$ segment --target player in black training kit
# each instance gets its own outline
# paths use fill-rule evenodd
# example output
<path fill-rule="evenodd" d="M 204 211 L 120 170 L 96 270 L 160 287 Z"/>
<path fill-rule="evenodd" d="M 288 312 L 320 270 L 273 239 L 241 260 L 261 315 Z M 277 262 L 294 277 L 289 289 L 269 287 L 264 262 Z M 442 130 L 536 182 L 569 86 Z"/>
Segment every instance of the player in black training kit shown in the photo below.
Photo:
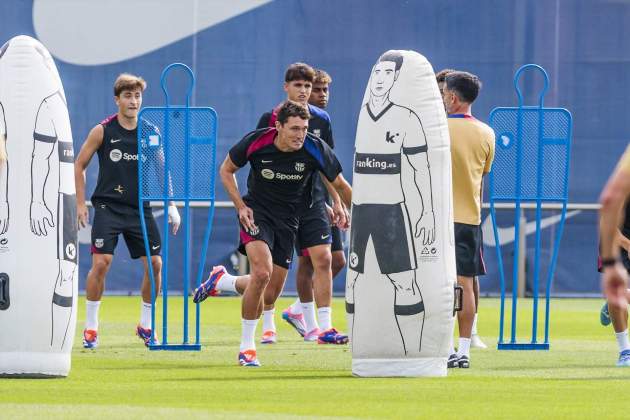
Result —
<path fill-rule="evenodd" d="M 220 175 L 225 188 L 237 210 L 241 228 L 240 235 L 241 243 L 240 248 L 247 253 L 251 273 L 242 297 L 242 336 L 238 363 L 244 366 L 258 366 L 254 341 L 255 328 L 262 311 L 263 295 L 267 286 L 274 283 L 274 289 L 282 290 L 293 252 L 293 245 L 298 227 L 300 211 L 311 201 L 311 179 L 322 173 L 337 191 L 348 206 L 351 200 L 351 188 L 341 174 L 341 166 L 332 151 L 322 140 L 307 133 L 309 113 L 306 107 L 288 100 L 278 110 L 275 128 L 264 128 L 250 133 L 231 149 L 220 169 Z M 241 198 L 234 174 L 249 162 L 251 166 L 247 195 Z M 216 283 L 209 279 L 201 288 L 213 288 Z M 206 290 L 211 296 L 213 290 Z"/>
<path fill-rule="evenodd" d="M 347 335 L 338 333 L 332 326 L 331 311 L 333 273 L 331 267 L 333 261 L 331 251 L 342 251 L 341 234 L 333 235 L 331 224 L 326 205 L 328 195 L 326 189 L 333 190 L 324 184 L 320 177 L 314 177 L 312 181 L 312 200 L 301 214 L 296 243 L 296 250 L 299 257 L 298 264 L 297 289 L 300 300 L 282 313 L 282 317 L 300 333 L 306 341 L 317 341 L 321 343 L 344 344 L 348 341 Z M 287 93 L 287 99 L 300 103 L 307 107 L 311 115 L 308 125 L 308 132 L 322 139 L 330 148 L 334 148 L 334 143 L 330 119 L 325 111 L 308 103 L 316 74 L 314 69 L 303 63 L 295 63 L 289 66 L 285 74 L 284 88 Z M 276 339 L 276 330 L 274 320 L 274 299 L 281 291 L 270 285 L 265 292 L 265 309 L 263 317 L 263 334 L 262 343 L 274 343 Z M 270 112 L 263 114 L 256 128 L 273 127 L 277 117 L 277 108 Z M 333 204 L 338 212 L 344 211 L 340 207 L 339 198 L 332 190 Z M 314 299 L 318 309 L 319 325 L 315 316 Z"/>
<path fill-rule="evenodd" d="M 119 235 L 122 234 L 133 259 L 141 258 L 144 266 L 141 319 L 135 333 L 147 344 L 151 336 L 151 287 L 148 275 L 148 265 L 141 228 L 138 189 L 138 154 L 137 137 L 138 115 L 146 83 L 142 78 L 128 74 L 121 74 L 114 84 L 115 101 L 119 111 L 103 121 L 92 129 L 81 149 L 75 163 L 78 223 L 84 228 L 88 221 L 88 212 L 85 202 L 85 171 L 94 153 L 99 155 L 99 172 L 97 184 L 92 197 L 92 203 L 95 210 L 91 238 L 92 266 L 87 276 L 86 289 L 86 321 L 83 344 L 85 348 L 95 348 L 98 344 L 98 311 L 104 288 L 106 274 L 109 270 Z M 161 276 L 160 235 L 148 203 L 142 210 L 148 232 L 152 266 L 156 284 L 156 290 L 160 290 Z M 168 215 L 174 235 L 179 227 L 180 218 L 175 205 L 169 205 Z"/>

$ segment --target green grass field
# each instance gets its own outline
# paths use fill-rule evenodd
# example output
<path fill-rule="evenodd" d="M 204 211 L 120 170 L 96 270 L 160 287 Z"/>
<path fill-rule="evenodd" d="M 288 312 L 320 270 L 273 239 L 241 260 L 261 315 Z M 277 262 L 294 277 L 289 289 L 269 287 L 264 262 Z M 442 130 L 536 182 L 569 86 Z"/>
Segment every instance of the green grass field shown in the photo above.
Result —
<path fill-rule="evenodd" d="M 236 298 L 212 298 L 202 306 L 202 352 L 149 352 L 133 334 L 139 311 L 139 297 L 105 297 L 101 308 L 100 347 L 92 352 L 81 347 L 81 334 L 84 316 L 84 298 L 80 299 L 79 323 L 75 340 L 72 371 L 67 379 L 0 379 L 0 418 L 20 419 L 47 418 L 148 418 L 153 419 L 170 418 L 187 419 L 212 417 L 253 418 L 341 417 L 436 418 L 626 418 L 626 386 L 630 385 L 630 369 L 615 368 L 617 351 L 612 328 L 599 326 L 598 318 L 601 300 L 552 300 L 551 350 L 534 352 L 498 351 L 494 348 L 472 351 L 470 370 L 451 370 L 447 378 L 408 378 L 368 379 L 351 377 L 351 354 L 346 346 L 325 346 L 301 342 L 298 336 L 278 318 L 279 344 L 258 347 L 262 368 L 241 368 L 236 362 L 240 333 L 240 301 Z M 498 299 L 481 299 L 479 331 L 486 343 L 495 347 L 498 328 Z M 343 302 L 336 299 L 333 312 L 338 326 L 345 329 Z M 291 300 L 282 298 L 278 308 L 285 307 Z M 532 319 L 523 313 L 520 320 Z"/>

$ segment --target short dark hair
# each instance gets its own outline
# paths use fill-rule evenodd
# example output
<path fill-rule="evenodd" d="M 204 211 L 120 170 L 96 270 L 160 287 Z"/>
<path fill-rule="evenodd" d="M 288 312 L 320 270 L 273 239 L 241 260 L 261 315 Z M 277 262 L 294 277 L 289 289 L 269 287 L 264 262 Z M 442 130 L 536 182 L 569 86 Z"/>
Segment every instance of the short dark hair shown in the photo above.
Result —
<path fill-rule="evenodd" d="M 309 120 L 311 116 L 308 108 L 301 104 L 290 100 L 286 100 L 288 101 L 283 102 L 278 110 L 277 117 L 277 121 L 283 125 L 287 122 L 290 117 L 298 117 L 304 120 Z"/>
<path fill-rule="evenodd" d="M 381 55 L 378 60 L 377 63 L 387 61 L 391 61 L 395 63 L 395 71 L 401 70 L 400 69 L 403 63 L 403 57 L 401 53 L 397 51 L 393 50 L 390 50 Z"/>
<path fill-rule="evenodd" d="M 285 73 L 285 82 L 288 83 L 292 81 L 300 80 L 304 80 L 313 83 L 316 74 L 313 68 L 307 64 L 299 62 L 290 65 L 287 69 Z"/>
<path fill-rule="evenodd" d="M 468 72 L 459 71 L 455 71 L 448 74 L 445 79 L 447 89 L 454 92 L 462 101 L 470 104 L 474 102 L 477 97 L 482 86 L 481 82 L 477 76 Z"/>
<path fill-rule="evenodd" d="M 332 79 L 330 75 L 325 71 L 321 69 L 317 69 L 315 70 L 316 74 L 313 83 L 330 84 L 332 83 Z"/>
<path fill-rule="evenodd" d="M 437 83 L 444 83 L 447 75 L 456 71 L 456 70 L 448 68 L 446 68 L 436 73 L 436 79 Z"/>

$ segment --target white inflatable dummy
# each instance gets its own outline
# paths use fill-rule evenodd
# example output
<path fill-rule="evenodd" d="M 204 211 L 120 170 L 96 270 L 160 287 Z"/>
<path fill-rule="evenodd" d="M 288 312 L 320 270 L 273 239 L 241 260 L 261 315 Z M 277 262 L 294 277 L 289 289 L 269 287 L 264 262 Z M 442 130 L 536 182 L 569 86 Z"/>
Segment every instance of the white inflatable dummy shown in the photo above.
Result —
<path fill-rule="evenodd" d="M 446 376 L 448 348 L 453 329 L 454 288 L 456 277 L 453 230 L 450 143 L 445 111 L 431 64 L 421 55 L 412 51 L 392 51 L 385 52 L 373 67 L 360 112 L 357 128 L 353 174 L 353 200 L 346 288 L 346 303 L 351 337 L 353 374 L 360 376 Z"/>
<path fill-rule="evenodd" d="M 18 35 L 0 48 L 0 137 L 4 138 L 5 152 L 0 155 L 0 376 L 68 376 L 71 363 L 71 352 L 76 323 L 77 279 L 77 232 L 73 142 L 65 95 L 58 72 L 51 56 L 44 46 L 35 39 Z"/>

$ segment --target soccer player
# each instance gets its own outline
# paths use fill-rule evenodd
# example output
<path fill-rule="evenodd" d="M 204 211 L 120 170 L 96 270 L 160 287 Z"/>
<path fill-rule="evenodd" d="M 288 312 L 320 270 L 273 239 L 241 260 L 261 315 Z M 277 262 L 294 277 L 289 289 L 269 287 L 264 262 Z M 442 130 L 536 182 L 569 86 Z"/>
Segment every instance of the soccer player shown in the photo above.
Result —
<path fill-rule="evenodd" d="M 470 353 L 471 337 L 475 311 L 474 277 L 485 274 L 485 267 L 483 259 L 483 245 L 481 235 L 481 203 L 483 183 L 483 176 L 490 171 L 494 156 L 495 136 L 492 129 L 472 116 L 472 106 L 481 88 L 481 83 L 477 76 L 466 72 L 454 71 L 445 76 L 444 101 L 447 112 L 451 147 L 456 258 L 457 279 L 459 285 L 463 287 L 463 295 L 462 310 L 458 312 L 459 340 L 458 352 L 449 355 L 448 366 L 466 368 L 470 367 Z"/>
<path fill-rule="evenodd" d="M 294 305 L 283 312 L 282 317 L 307 341 L 327 342 L 333 344 L 344 344 L 348 342 L 347 335 L 339 333 L 332 325 L 332 278 L 345 264 L 340 234 L 333 235 L 326 204 L 328 186 L 317 176 L 312 179 L 312 200 L 301 214 L 296 244 L 296 250 L 298 254 L 298 271 L 296 283 L 299 299 Z M 294 63 L 289 66 L 285 73 L 284 89 L 287 93 L 287 99 L 300 103 L 307 107 L 311 115 L 308 131 L 326 142 L 330 148 L 334 148 L 332 129 L 329 115 L 323 110 L 308 103 L 317 74 L 313 68 L 303 63 Z M 263 334 L 262 343 L 274 343 L 277 338 L 274 317 L 275 308 L 272 303 L 281 292 L 272 283 L 265 292 L 265 306 L 263 316 Z M 277 118 L 277 108 L 271 112 L 263 113 L 256 128 L 273 127 Z M 336 254 L 335 267 L 336 273 L 332 271 L 333 257 L 330 249 L 334 238 Z M 339 199 L 335 192 L 331 191 L 334 207 L 339 205 Z M 317 318 L 315 314 L 315 303 L 317 307 Z"/>
<path fill-rule="evenodd" d="M 293 246 L 298 227 L 300 210 L 311 201 L 311 178 L 322 173 L 338 192 L 349 207 L 351 199 L 351 188 L 341 173 L 341 166 L 331 149 L 320 139 L 307 133 L 310 116 L 308 109 L 299 103 L 287 101 L 278 108 L 274 128 L 265 128 L 249 133 L 230 150 L 220 169 L 220 177 L 227 192 L 237 209 L 240 226 L 240 250 L 247 254 L 251 272 L 242 297 L 242 333 L 238 363 L 243 366 L 260 366 L 256 353 L 254 338 L 256 327 L 263 308 L 263 294 L 270 283 L 276 283 L 278 290 L 282 289 L 293 254 Z M 215 293 L 216 280 L 227 275 L 222 271 L 213 271 L 213 275 L 195 292 L 195 302 Z M 234 173 L 247 164 L 251 165 L 247 194 L 241 197 Z"/>
<path fill-rule="evenodd" d="M 630 145 L 621 158 L 615 170 L 609 179 L 600 197 L 601 208 L 600 213 L 600 244 L 601 264 L 603 273 L 602 280 L 602 288 L 607 301 L 619 349 L 619 354 L 617 366 L 624 367 L 630 366 L 630 343 L 628 337 L 628 317 L 627 304 L 628 272 L 619 255 L 619 248 L 614 246 L 616 234 L 621 221 L 622 208 L 630 195 Z"/>
<path fill-rule="evenodd" d="M 619 248 L 620 259 L 626 269 L 630 274 L 630 259 L 627 252 L 630 250 L 630 205 L 626 203 L 624 211 L 625 216 L 621 227 L 617 229 L 614 246 Z M 600 311 L 600 323 L 605 326 L 610 325 L 612 321 L 607 302 L 605 302 Z M 601 255 L 598 261 L 598 271 L 602 273 L 601 259 Z M 627 290 L 626 295 L 629 302 L 630 302 L 630 290 Z"/>
<path fill-rule="evenodd" d="M 87 276 L 86 289 L 86 322 L 84 331 L 83 347 L 93 349 L 98 345 L 98 314 L 105 283 L 106 275 L 110 268 L 118 238 L 122 234 L 133 259 L 141 259 L 144 269 L 141 293 L 142 297 L 140 322 L 136 328 L 136 334 L 148 345 L 151 335 L 151 286 L 148 273 L 148 264 L 141 227 L 138 191 L 138 147 L 137 142 L 138 116 L 146 83 L 141 77 L 129 74 L 121 74 L 114 83 L 114 99 L 119 111 L 102 121 L 91 130 L 75 161 L 75 177 L 77 200 L 77 214 L 79 226 L 86 226 L 88 219 L 88 210 L 85 203 L 85 171 L 93 155 L 97 152 L 99 160 L 99 172 L 97 184 L 92 197 L 94 212 L 91 237 L 92 266 Z M 149 204 L 145 203 L 142 213 L 145 220 L 149 238 L 150 258 L 156 284 L 156 290 L 160 290 L 162 261 L 160 256 L 161 238 Z M 173 234 L 177 232 L 181 219 L 173 203 L 168 206 L 168 215 Z"/>
<path fill-rule="evenodd" d="M 419 286 L 416 279 L 416 255 L 414 247 L 414 236 L 425 247 L 435 242 L 435 220 L 426 137 L 419 117 L 409 109 L 391 102 L 389 96 L 403 64 L 403 56 L 395 52 L 389 52 L 382 55 L 372 69 L 369 85 L 370 95 L 367 102 L 360 110 L 354 164 L 354 188 L 362 187 L 363 197 L 353 200 L 351 223 L 355 226 L 363 226 L 362 230 L 352 229 L 351 234 L 349 256 L 349 267 L 352 272 L 346 285 L 346 311 L 353 326 L 355 314 L 354 288 L 364 271 L 367 244 L 371 236 L 381 273 L 387 276 L 393 288 L 394 294 L 392 309 L 401 336 L 402 348 L 405 354 L 415 354 L 421 350 L 424 321 L 424 304 Z M 404 170 L 412 170 L 415 190 L 403 193 L 402 180 Z M 417 206 L 409 206 L 407 202 L 422 203 L 421 209 L 417 210 Z M 403 165 L 403 159 L 410 165 Z"/>
<path fill-rule="evenodd" d="M 325 71 L 321 69 L 315 69 L 315 77 L 312 88 L 311 93 L 308 100 L 308 103 L 317 107 L 321 109 L 326 109 L 329 101 L 330 91 L 330 84 L 332 83 L 332 79 L 330 75 Z"/>
<path fill-rule="evenodd" d="M 308 302 L 313 302 L 313 273 L 314 275 L 313 265 L 308 255 L 308 250 L 302 251 L 298 244 L 298 250 L 302 255 L 300 256 L 296 278 L 297 289 L 299 295 L 295 302 L 282 312 L 282 317 L 291 325 L 303 336 L 304 332 L 302 302 L 307 302 L 307 307 L 309 307 Z M 333 80 L 328 73 L 320 69 L 316 69 L 312 88 L 308 103 L 323 110 L 326 108 L 329 100 L 329 87 Z M 331 236 L 332 240 L 331 245 L 331 263 L 332 279 L 334 279 L 337 275 L 346 265 L 346 260 L 343 248 L 343 241 L 341 229 L 334 224 L 331 228 Z M 317 309 L 320 314 L 320 321 L 322 317 L 322 313 L 326 314 L 327 310 L 325 307 Z M 321 134 L 319 129 L 316 127 L 313 131 L 315 135 Z M 328 145 L 333 144 L 332 141 Z M 330 290 L 332 294 L 332 287 Z"/>
<path fill-rule="evenodd" d="M 475 311 L 472 329 L 470 346 L 473 348 L 479 348 L 484 349 L 488 347 L 481 339 L 478 334 L 477 327 L 478 318 L 479 296 L 480 291 L 479 288 L 479 281 L 476 275 L 473 279 L 473 288 L 475 299 Z M 445 79 L 448 74 L 455 72 L 455 69 L 444 69 L 436 73 L 436 79 L 442 98 L 444 98 L 444 90 L 446 83 Z M 454 349 L 451 347 L 451 354 L 455 353 Z"/>

